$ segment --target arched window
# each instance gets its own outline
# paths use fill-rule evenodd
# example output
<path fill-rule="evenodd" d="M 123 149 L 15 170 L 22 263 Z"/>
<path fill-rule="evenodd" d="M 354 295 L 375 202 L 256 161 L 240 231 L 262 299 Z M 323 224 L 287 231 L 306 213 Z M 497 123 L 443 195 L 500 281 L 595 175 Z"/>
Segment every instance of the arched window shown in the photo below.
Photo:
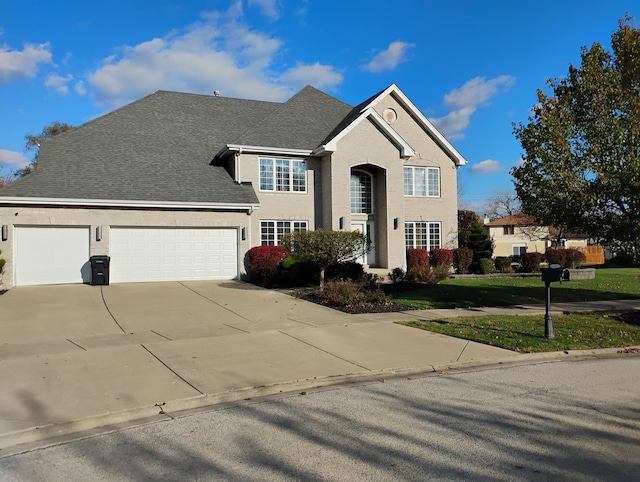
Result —
<path fill-rule="evenodd" d="M 351 176 L 351 213 L 358 214 L 371 214 L 373 205 L 372 200 L 372 176 L 366 172 L 360 171 L 352 171 Z"/>

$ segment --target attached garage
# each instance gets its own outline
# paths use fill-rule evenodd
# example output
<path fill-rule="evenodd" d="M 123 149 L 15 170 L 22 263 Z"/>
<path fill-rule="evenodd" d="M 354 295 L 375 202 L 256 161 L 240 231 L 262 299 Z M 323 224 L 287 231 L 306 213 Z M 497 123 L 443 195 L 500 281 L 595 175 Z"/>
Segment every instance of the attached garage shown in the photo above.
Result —
<path fill-rule="evenodd" d="M 110 231 L 110 283 L 129 282 L 211 280 L 235 279 L 238 275 L 238 229 L 208 228 L 146 228 L 112 227 Z"/>
<path fill-rule="evenodd" d="M 15 286 L 90 283 L 91 270 L 89 262 L 90 252 L 90 228 L 86 227 L 16 226 L 15 231 Z"/>

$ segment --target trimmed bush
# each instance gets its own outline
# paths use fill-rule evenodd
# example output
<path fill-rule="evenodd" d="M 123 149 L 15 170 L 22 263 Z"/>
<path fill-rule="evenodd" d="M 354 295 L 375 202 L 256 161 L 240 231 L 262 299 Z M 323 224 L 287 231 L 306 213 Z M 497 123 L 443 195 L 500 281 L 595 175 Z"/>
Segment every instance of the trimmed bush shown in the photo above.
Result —
<path fill-rule="evenodd" d="M 395 268 L 389 273 L 389 277 L 393 284 L 401 283 L 407 281 L 407 275 L 405 271 L 401 268 Z"/>
<path fill-rule="evenodd" d="M 453 250 L 447 249 L 438 248 L 430 251 L 429 254 L 429 261 L 431 266 L 438 267 L 450 267 L 453 263 Z"/>
<path fill-rule="evenodd" d="M 490 274 L 495 273 L 495 265 L 493 260 L 489 258 L 481 258 L 478 263 L 480 274 Z"/>
<path fill-rule="evenodd" d="M 295 264 L 295 260 L 293 257 L 289 256 L 287 257 L 281 261 L 280 266 L 284 269 L 288 270 L 289 269 Z"/>
<path fill-rule="evenodd" d="M 307 286 L 318 285 L 320 280 L 320 269 L 318 265 L 311 261 L 297 261 L 292 266 L 290 270 L 289 285 L 292 286 Z"/>
<path fill-rule="evenodd" d="M 411 282 L 428 282 L 432 280 L 432 274 L 429 265 L 429 252 L 423 249 L 408 248 L 407 251 L 407 280 Z"/>
<path fill-rule="evenodd" d="M 460 274 L 465 274 L 469 272 L 469 268 L 473 261 L 473 250 L 469 248 L 458 248 L 453 250 L 453 265 L 456 270 Z"/>
<path fill-rule="evenodd" d="M 545 258 L 549 264 L 560 264 L 563 268 L 575 269 L 580 264 L 586 262 L 586 256 L 583 252 L 576 248 L 548 248 L 545 252 Z"/>
<path fill-rule="evenodd" d="M 283 259 L 288 257 L 289 253 L 285 250 L 283 246 L 276 245 L 274 246 L 257 246 L 250 249 L 247 254 L 246 263 L 245 268 L 253 283 L 263 286 L 270 286 L 275 281 L 278 274 L 278 267 Z"/>
<path fill-rule="evenodd" d="M 410 271 L 419 267 L 429 266 L 429 252 L 423 249 L 410 248 L 406 250 L 407 260 L 407 270 Z"/>
<path fill-rule="evenodd" d="M 554 264 L 558 264 L 562 266 L 562 267 L 566 267 L 567 255 L 567 250 L 563 248 L 555 248 L 551 247 L 546 249 L 544 257 L 546 261 L 549 265 Z"/>
<path fill-rule="evenodd" d="M 354 261 L 350 261 L 346 262 L 342 262 L 333 264 L 327 267 L 325 271 L 325 280 L 351 280 L 356 281 L 362 279 L 364 275 L 364 270 L 363 265 Z"/>
<path fill-rule="evenodd" d="M 529 253 L 523 253 L 521 256 L 521 262 L 522 270 L 527 273 L 539 272 L 540 268 L 540 264 L 543 256 L 542 253 L 531 252 Z"/>
<path fill-rule="evenodd" d="M 511 257 L 496 257 L 495 262 L 495 267 L 499 272 L 504 273 L 508 273 L 512 272 L 512 268 L 511 263 L 512 262 Z"/>
<path fill-rule="evenodd" d="M 586 257 L 585 253 L 580 250 L 576 248 L 566 248 L 566 267 L 570 269 L 575 269 L 580 264 L 586 262 Z"/>

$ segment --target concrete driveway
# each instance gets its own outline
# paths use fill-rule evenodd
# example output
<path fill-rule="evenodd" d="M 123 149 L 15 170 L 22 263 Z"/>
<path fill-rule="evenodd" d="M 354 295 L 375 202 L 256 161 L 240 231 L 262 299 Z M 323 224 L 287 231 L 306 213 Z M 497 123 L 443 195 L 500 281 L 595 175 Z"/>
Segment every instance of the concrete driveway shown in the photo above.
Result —
<path fill-rule="evenodd" d="M 440 364 L 516 356 L 513 352 L 396 325 L 379 316 L 349 315 L 243 282 L 185 282 L 120 284 L 105 286 L 75 285 L 15 288 L 0 296 L 0 375 L 0 449 L 133 419 L 163 417 L 172 412 L 222 402 L 307 388 L 351 378 L 361 379 L 407 369 L 424 370 Z"/>

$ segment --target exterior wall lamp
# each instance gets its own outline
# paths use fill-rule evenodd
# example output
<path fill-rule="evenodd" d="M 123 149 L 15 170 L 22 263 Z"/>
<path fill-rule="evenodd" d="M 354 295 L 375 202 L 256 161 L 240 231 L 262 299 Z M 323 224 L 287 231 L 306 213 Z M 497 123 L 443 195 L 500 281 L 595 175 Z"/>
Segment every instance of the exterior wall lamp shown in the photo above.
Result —
<path fill-rule="evenodd" d="M 397 230 L 399 226 L 399 218 L 397 217 L 395 217 L 393 221 L 393 224 L 394 230 Z"/>
<path fill-rule="evenodd" d="M 2 225 L 1 230 L 1 237 L 2 241 L 7 241 L 8 237 L 8 225 Z"/>
<path fill-rule="evenodd" d="M 96 229 L 96 241 L 101 241 L 102 237 L 102 226 L 97 226 Z"/>
<path fill-rule="evenodd" d="M 344 227 L 344 217 L 340 217 L 339 220 L 339 228 L 341 231 Z"/>

